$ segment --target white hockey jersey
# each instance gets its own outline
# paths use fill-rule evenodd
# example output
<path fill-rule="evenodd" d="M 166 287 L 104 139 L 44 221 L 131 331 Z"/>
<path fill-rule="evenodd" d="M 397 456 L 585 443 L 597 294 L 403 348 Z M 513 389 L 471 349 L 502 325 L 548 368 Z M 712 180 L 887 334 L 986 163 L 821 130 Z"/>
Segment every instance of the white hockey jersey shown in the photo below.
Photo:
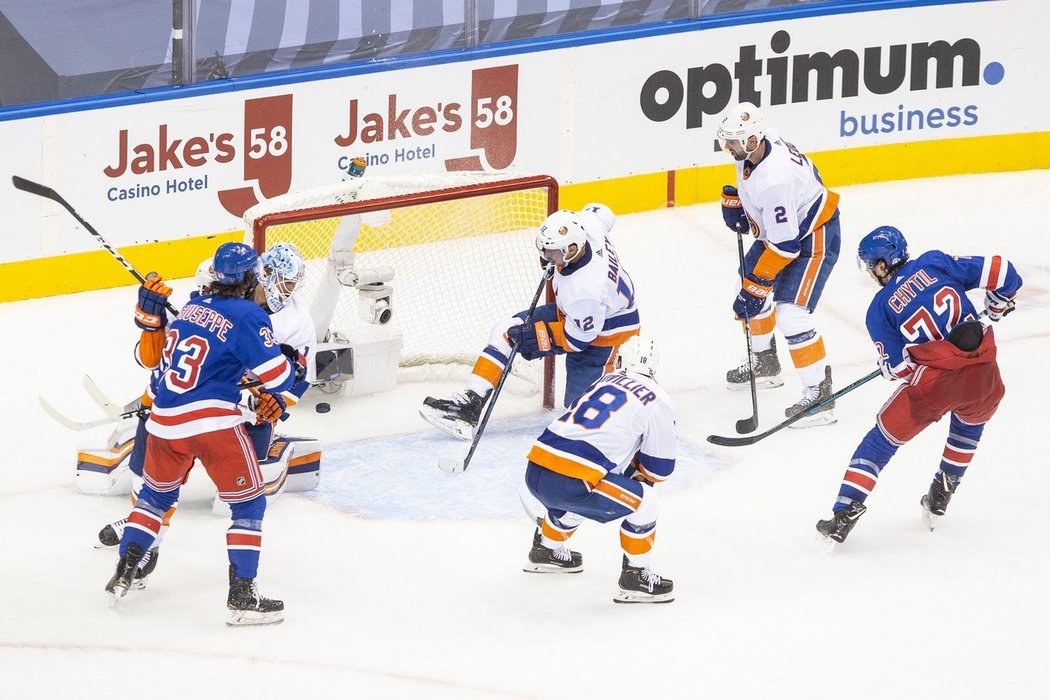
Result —
<path fill-rule="evenodd" d="M 602 347 L 615 347 L 639 331 L 640 321 L 635 301 L 634 285 L 626 270 L 621 265 L 616 250 L 608 235 L 608 230 L 599 216 L 584 209 L 579 216 L 587 236 L 587 249 L 581 259 L 555 272 L 552 283 L 558 310 L 564 321 L 565 351 L 570 352 L 582 351 L 592 344 Z"/>
<path fill-rule="evenodd" d="M 837 209 L 838 195 L 828 190 L 821 181 L 818 170 L 804 154 L 771 130 L 765 135 L 770 147 L 765 157 L 753 166 L 747 161 L 736 161 L 738 191 L 745 211 L 751 221 L 753 233 L 757 229 L 757 237 L 772 247 L 785 258 L 796 258 L 800 250 L 800 241 L 829 220 Z"/>
<path fill-rule="evenodd" d="M 642 375 L 620 371 L 602 377 L 535 441 L 527 457 L 531 462 L 563 475 L 581 479 L 594 486 L 609 473 L 622 473 L 632 465 L 653 483 L 665 480 L 674 471 L 677 443 L 674 407 L 668 394 L 656 381 Z"/>

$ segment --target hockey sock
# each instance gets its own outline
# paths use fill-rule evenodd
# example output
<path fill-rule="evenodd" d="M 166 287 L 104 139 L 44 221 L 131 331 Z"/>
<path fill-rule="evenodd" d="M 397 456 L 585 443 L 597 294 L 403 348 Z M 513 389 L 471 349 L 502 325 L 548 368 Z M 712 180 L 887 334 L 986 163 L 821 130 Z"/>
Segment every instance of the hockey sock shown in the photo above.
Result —
<path fill-rule="evenodd" d="M 471 374 L 467 379 L 467 388 L 482 396 L 484 396 L 498 384 L 501 375 L 506 365 L 508 355 L 492 345 L 487 345 L 477 359 Z"/>
<path fill-rule="evenodd" d="M 983 432 L 986 423 L 968 424 L 959 419 L 956 414 L 951 413 L 949 433 L 939 466 L 940 470 L 948 474 L 961 478 L 964 474 L 974 455 Z"/>
<path fill-rule="evenodd" d="M 818 384 L 825 378 L 826 354 L 822 336 L 815 330 L 809 330 L 798 334 L 784 336 L 787 341 L 792 361 L 804 386 L 814 386 Z"/>
<path fill-rule="evenodd" d="M 752 338 L 752 349 L 755 353 L 767 351 L 771 348 L 773 340 L 773 332 L 775 328 L 776 320 L 776 307 L 770 304 L 768 310 L 762 312 L 749 320 L 750 327 Z"/>
<path fill-rule="evenodd" d="M 554 549 L 565 546 L 567 541 L 571 537 L 582 522 L 583 517 L 568 512 L 558 517 L 548 511 L 543 520 L 541 528 L 541 544 L 550 549 Z"/>
<path fill-rule="evenodd" d="M 230 504 L 231 508 L 232 522 L 226 536 L 227 542 L 228 558 L 237 578 L 252 579 L 257 577 L 259 559 L 261 551 L 261 529 L 266 505 L 265 496 L 261 494 L 248 501 Z"/>
<path fill-rule="evenodd" d="M 139 499 L 136 505 L 129 514 L 120 543 L 119 552 L 121 556 L 125 555 L 130 544 L 138 544 L 144 552 L 148 551 L 157 539 L 162 528 L 163 512 L 158 512 L 157 508 L 143 499 Z"/>
<path fill-rule="evenodd" d="M 658 499 L 657 492 L 653 487 L 643 483 L 641 501 L 637 509 L 621 521 L 620 528 L 620 543 L 630 566 L 645 568 L 648 564 L 655 537 L 656 518 L 658 511 Z"/>
<path fill-rule="evenodd" d="M 846 508 L 853 500 L 863 503 L 872 491 L 882 470 L 894 455 L 898 447 L 889 441 L 876 426 L 867 433 L 856 450 L 845 472 L 833 510 L 837 511 Z"/>

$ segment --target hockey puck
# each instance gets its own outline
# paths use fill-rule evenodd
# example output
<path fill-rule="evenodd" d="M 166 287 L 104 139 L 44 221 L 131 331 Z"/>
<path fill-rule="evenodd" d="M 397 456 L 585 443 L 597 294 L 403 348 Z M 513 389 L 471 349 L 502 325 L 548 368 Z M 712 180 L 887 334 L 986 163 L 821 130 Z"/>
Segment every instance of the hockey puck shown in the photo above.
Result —
<path fill-rule="evenodd" d="M 322 402 L 317 404 L 315 408 L 316 412 L 321 413 L 328 413 L 331 409 L 330 403 Z"/>

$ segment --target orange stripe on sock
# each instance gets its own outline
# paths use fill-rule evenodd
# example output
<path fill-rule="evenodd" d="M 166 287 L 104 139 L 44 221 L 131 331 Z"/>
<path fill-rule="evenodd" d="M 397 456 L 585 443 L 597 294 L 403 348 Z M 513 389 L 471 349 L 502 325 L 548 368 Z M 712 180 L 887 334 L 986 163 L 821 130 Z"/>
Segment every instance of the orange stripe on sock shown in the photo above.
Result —
<path fill-rule="evenodd" d="M 793 364 L 798 369 L 804 368 L 822 360 L 826 357 L 825 347 L 822 337 L 818 336 L 814 343 L 798 348 L 791 348 L 790 352 Z"/>
<path fill-rule="evenodd" d="M 752 336 L 765 335 L 774 332 L 776 320 L 775 306 L 768 314 L 757 316 L 749 320 Z M 742 318 L 740 323 L 743 324 Z"/>
<path fill-rule="evenodd" d="M 542 535 L 552 541 L 563 542 L 567 541 L 575 531 L 575 529 L 566 531 L 556 529 L 544 518 L 541 529 Z"/>
<path fill-rule="evenodd" d="M 166 526 L 170 526 L 170 521 L 176 510 L 176 506 L 173 506 L 167 510 L 162 517 L 162 525 Z"/>
<path fill-rule="evenodd" d="M 655 537 L 655 530 L 648 533 L 645 537 L 639 538 L 630 536 L 622 530 L 620 532 L 620 541 L 622 549 L 629 555 L 641 555 L 650 552 L 653 546 Z"/>
<path fill-rule="evenodd" d="M 800 306 L 806 306 L 810 298 L 822 264 L 825 256 L 825 229 L 823 225 L 813 230 L 813 254 L 805 270 L 795 301 Z"/>
<path fill-rule="evenodd" d="M 499 365 L 484 355 L 480 355 L 477 360 L 472 371 L 476 375 L 480 377 L 489 383 L 495 388 L 503 371 L 503 367 Z"/>

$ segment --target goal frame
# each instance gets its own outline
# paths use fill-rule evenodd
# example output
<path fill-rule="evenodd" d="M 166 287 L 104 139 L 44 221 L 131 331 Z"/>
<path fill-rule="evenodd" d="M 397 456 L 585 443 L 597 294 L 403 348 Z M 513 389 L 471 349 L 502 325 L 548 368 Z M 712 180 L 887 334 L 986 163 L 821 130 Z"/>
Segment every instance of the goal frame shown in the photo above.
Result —
<path fill-rule="evenodd" d="M 530 189 L 547 189 L 547 215 L 552 214 L 559 209 L 559 182 L 551 175 L 536 175 L 473 183 L 396 196 L 310 207 L 289 211 L 265 213 L 254 220 L 252 226 L 252 244 L 259 254 L 265 251 L 266 243 L 265 231 L 272 226 L 290 224 L 353 214 L 361 214 L 398 208 L 465 199 L 478 196 L 495 195 Z M 544 409 L 554 409 L 554 355 L 543 358 L 541 386 Z M 548 280 L 545 297 L 546 303 L 554 303 L 553 285 Z"/>

